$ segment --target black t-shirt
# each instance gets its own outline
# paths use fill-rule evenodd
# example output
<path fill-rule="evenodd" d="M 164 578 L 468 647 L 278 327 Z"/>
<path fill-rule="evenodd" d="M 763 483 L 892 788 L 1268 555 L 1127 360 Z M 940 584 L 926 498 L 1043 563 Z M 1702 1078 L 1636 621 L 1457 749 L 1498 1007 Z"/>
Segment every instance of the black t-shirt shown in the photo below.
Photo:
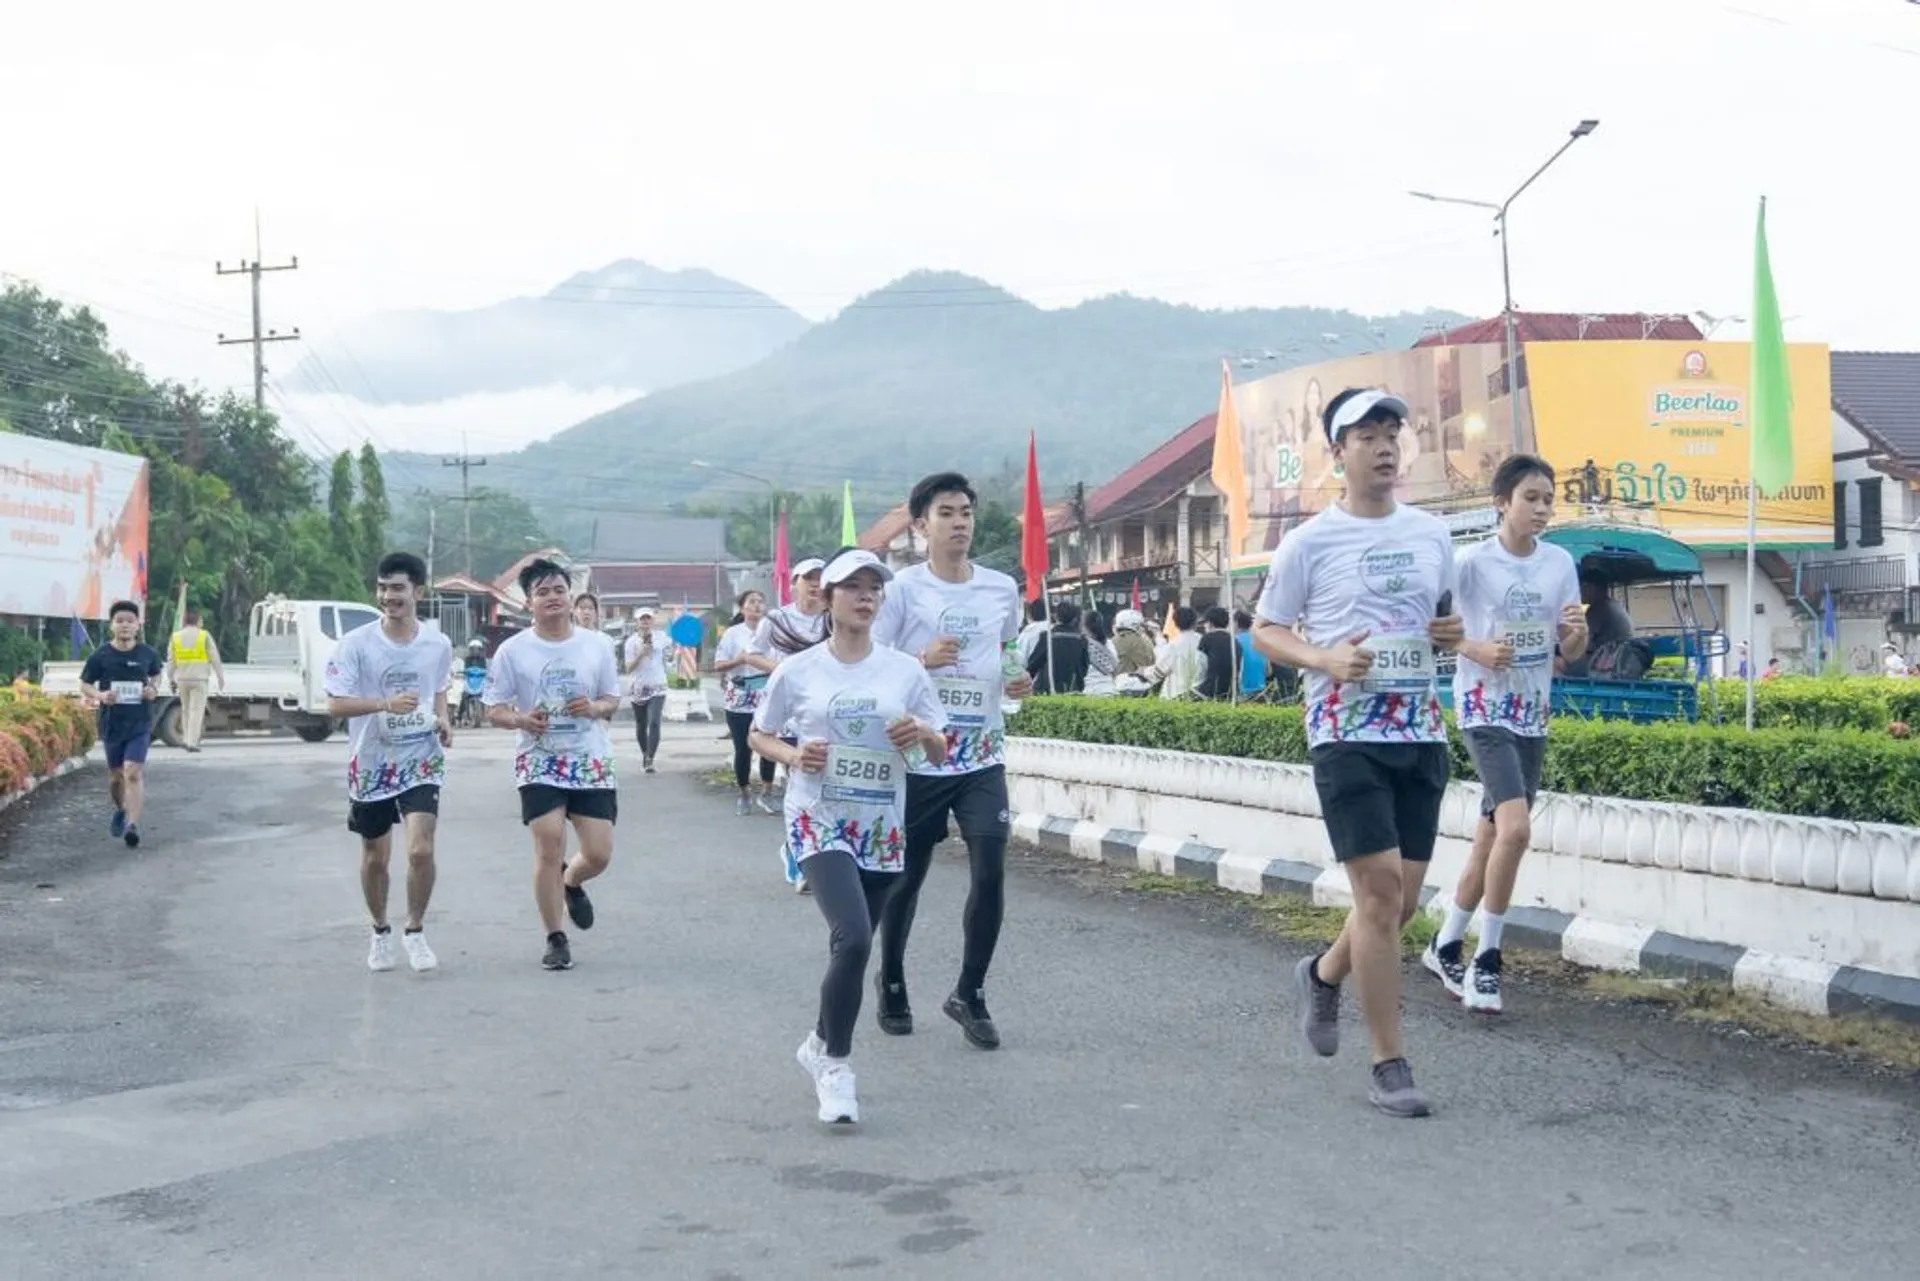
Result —
<path fill-rule="evenodd" d="M 158 677 L 163 667 L 158 654 L 145 643 L 137 643 L 129 650 L 119 650 L 110 643 L 99 648 L 85 663 L 81 677 L 82 684 L 103 691 L 144 684 Z M 133 696 L 101 708 L 99 715 L 100 736 L 104 742 L 123 742 L 150 731 L 151 703 Z"/>
<path fill-rule="evenodd" d="M 1200 639 L 1200 650 L 1207 660 L 1206 674 L 1198 692 L 1202 697 L 1224 699 L 1231 697 L 1236 676 L 1237 648 L 1229 631 L 1217 629 L 1204 632 Z"/>

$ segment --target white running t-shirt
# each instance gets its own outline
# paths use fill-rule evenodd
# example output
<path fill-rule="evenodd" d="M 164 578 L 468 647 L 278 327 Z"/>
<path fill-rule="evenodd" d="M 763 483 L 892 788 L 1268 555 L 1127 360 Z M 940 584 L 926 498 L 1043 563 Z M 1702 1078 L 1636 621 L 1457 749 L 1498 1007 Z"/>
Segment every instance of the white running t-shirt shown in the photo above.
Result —
<path fill-rule="evenodd" d="M 514 767 L 516 783 L 572 789 L 613 789 L 616 785 L 614 760 L 605 720 L 594 717 L 570 717 L 563 708 L 576 697 L 597 700 L 617 695 L 619 686 L 613 648 L 599 634 L 575 627 L 565 641 L 548 641 L 532 629 L 515 634 L 499 646 L 489 669 L 483 701 L 489 706 L 509 705 L 526 714 L 541 706 L 550 713 L 545 735 L 520 731 Z"/>
<path fill-rule="evenodd" d="M 946 710 L 947 759 L 941 766 L 922 765 L 914 773 L 945 776 L 967 774 L 1004 763 L 1005 722 L 1002 707 L 1002 655 L 1005 644 L 1019 636 L 1021 629 L 1020 592 L 1013 578 L 1001 572 L 975 565 L 967 582 L 953 583 L 940 578 L 924 563 L 901 570 L 886 588 L 882 607 L 873 626 L 873 639 L 916 659 L 937 636 L 952 635 L 962 642 L 956 664 L 930 672 L 936 692 Z"/>
<path fill-rule="evenodd" d="M 751 667 L 741 666 L 729 670 L 723 677 L 724 711 L 748 714 L 756 709 L 770 674 Z M 714 663 L 741 658 L 754 652 L 753 629 L 743 622 L 729 627 L 718 643 L 714 656 Z"/>
<path fill-rule="evenodd" d="M 1568 551 L 1553 544 L 1538 541 L 1531 555 L 1517 558 L 1495 536 L 1463 550 L 1458 559 L 1457 609 L 1470 639 L 1504 641 L 1514 648 L 1513 665 L 1503 672 L 1485 668 L 1460 654 L 1454 679 L 1455 714 L 1461 728 L 1494 727 L 1533 737 L 1547 734 L 1555 648 L 1563 609 L 1580 601 L 1577 566 Z"/>
<path fill-rule="evenodd" d="M 446 689 L 452 666 L 452 645 L 443 632 L 420 625 L 411 642 L 398 644 L 386 636 L 378 620 L 353 629 L 340 639 L 325 668 L 324 687 L 330 698 L 389 699 L 411 691 L 418 696 L 417 708 L 411 713 L 378 712 L 349 719 L 348 790 L 353 802 L 370 802 L 394 797 L 419 786 L 443 786 L 445 779 L 445 753 L 438 737 L 434 698 Z"/>
<path fill-rule="evenodd" d="M 1303 625 L 1305 637 L 1315 646 L 1331 647 L 1364 630 L 1370 634 L 1361 646 L 1376 654 L 1373 668 L 1366 682 L 1337 683 L 1320 671 L 1306 672 L 1306 722 L 1310 747 L 1337 742 L 1411 743 L 1444 741 L 1435 656 L 1427 630 L 1442 594 L 1455 586 L 1454 552 L 1447 527 L 1432 514 L 1402 504 L 1380 518 L 1360 518 L 1335 504 L 1286 534 L 1275 552 L 1257 611 L 1261 620 L 1284 626 Z"/>
<path fill-rule="evenodd" d="M 847 850 L 862 869 L 884 871 L 903 870 L 906 759 L 886 740 L 886 726 L 904 714 L 914 716 L 936 731 L 945 729 L 947 719 L 927 673 L 914 658 L 876 643 L 867 657 L 856 663 L 843 663 L 833 654 L 830 643 L 822 643 L 781 663 L 770 678 L 755 717 L 755 728 L 773 735 L 788 727 L 801 743 L 825 739 L 829 754 L 824 774 L 791 769 L 784 804 L 789 849 L 796 862 L 827 850 Z"/>

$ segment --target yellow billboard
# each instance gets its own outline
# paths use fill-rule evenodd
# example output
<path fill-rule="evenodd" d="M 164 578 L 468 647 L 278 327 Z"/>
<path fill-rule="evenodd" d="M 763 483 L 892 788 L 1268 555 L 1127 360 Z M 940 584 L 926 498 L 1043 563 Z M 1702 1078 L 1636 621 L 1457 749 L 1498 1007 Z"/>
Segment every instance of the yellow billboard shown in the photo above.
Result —
<path fill-rule="evenodd" d="M 1657 341 L 1528 342 L 1524 349 L 1526 390 L 1532 406 L 1537 451 L 1556 467 L 1568 507 L 1593 490 L 1603 504 L 1648 510 L 1669 534 L 1698 548 L 1744 548 L 1747 535 L 1749 476 L 1749 344 Z M 1829 352 L 1824 344 L 1791 344 L 1787 350 L 1793 395 L 1793 480 L 1783 490 L 1759 495 L 1757 542 L 1770 549 L 1832 546 L 1833 528 Z"/>

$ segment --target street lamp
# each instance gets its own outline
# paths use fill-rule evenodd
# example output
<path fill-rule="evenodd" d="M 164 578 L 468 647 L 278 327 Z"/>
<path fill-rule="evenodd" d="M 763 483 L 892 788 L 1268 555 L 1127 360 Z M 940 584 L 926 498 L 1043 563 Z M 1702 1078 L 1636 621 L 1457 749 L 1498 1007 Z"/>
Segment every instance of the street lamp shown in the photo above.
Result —
<path fill-rule="evenodd" d="M 1515 200 L 1576 142 L 1594 131 L 1600 122 L 1596 119 L 1580 120 L 1570 132 L 1566 141 L 1501 203 L 1444 196 L 1416 190 L 1408 194 L 1432 202 L 1463 205 L 1490 210 L 1495 214 L 1495 235 L 1501 239 L 1505 333 L 1505 371 L 1509 403 L 1510 433 L 1514 452 L 1522 452 L 1524 444 L 1520 437 L 1517 409 L 1518 388 L 1517 384 L 1515 318 L 1512 298 L 1507 228 L 1508 211 Z"/>
<path fill-rule="evenodd" d="M 777 551 L 778 509 L 778 488 L 775 482 L 761 476 L 726 466 L 713 464 L 700 459 L 694 459 L 689 461 L 692 467 L 731 475 L 754 481 L 767 486 L 770 492 L 769 507 L 770 514 L 769 537 L 769 561 L 771 562 Z M 775 584 L 776 596 L 780 585 Z"/>

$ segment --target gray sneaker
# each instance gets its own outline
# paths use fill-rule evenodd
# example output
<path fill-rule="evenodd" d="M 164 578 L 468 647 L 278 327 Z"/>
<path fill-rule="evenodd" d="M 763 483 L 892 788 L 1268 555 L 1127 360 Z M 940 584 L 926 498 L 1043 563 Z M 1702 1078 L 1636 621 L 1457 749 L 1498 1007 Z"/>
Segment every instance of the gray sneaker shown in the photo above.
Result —
<path fill-rule="evenodd" d="M 1369 1089 L 1369 1101 L 1380 1111 L 1396 1118 L 1417 1118 L 1430 1116 L 1431 1107 L 1428 1097 L 1414 1082 L 1410 1066 L 1405 1058 L 1397 1058 L 1374 1064 Z"/>
<path fill-rule="evenodd" d="M 1337 1054 L 1340 1039 L 1339 1026 L 1340 988 L 1322 983 L 1314 977 L 1313 968 L 1317 956 L 1303 959 L 1296 968 L 1295 975 L 1300 1004 L 1299 1022 L 1302 1033 L 1315 1053 L 1324 1058 Z"/>

